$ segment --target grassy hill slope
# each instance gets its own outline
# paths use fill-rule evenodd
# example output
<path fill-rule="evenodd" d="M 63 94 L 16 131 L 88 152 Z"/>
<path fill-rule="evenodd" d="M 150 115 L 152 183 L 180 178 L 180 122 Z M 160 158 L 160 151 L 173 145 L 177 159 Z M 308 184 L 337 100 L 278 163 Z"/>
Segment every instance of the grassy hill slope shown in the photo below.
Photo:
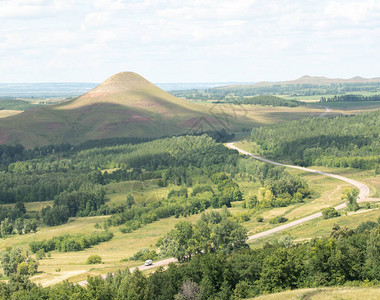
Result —
<path fill-rule="evenodd" d="M 211 112 L 204 112 L 203 107 L 179 99 L 165 92 L 137 74 L 130 72 L 123 72 L 113 76 L 92 90 L 77 98 L 62 104 L 30 110 L 16 116 L 0 120 L 0 143 L 20 143 L 27 147 L 46 144 L 53 144 L 69 142 L 75 144 L 84 140 L 125 136 L 156 137 L 167 135 L 187 133 L 202 117 L 211 128 L 203 128 L 207 130 L 220 127 L 217 119 Z"/>

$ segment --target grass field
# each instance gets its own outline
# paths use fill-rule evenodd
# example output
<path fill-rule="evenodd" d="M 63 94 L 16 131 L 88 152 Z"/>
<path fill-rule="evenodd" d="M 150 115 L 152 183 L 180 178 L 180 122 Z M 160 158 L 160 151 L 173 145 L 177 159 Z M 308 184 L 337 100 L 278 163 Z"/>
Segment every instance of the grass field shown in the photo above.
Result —
<path fill-rule="evenodd" d="M 11 110 L 4 109 L 0 110 L 0 118 L 4 118 L 17 115 L 23 112 L 22 110 Z"/>
<path fill-rule="evenodd" d="M 128 194 L 131 193 L 135 199 L 136 203 L 146 203 L 155 202 L 165 197 L 169 191 L 169 187 L 165 187 L 159 188 L 157 185 L 157 178 L 152 180 L 140 181 L 133 181 L 123 182 L 111 183 L 105 186 L 106 193 L 109 200 L 109 204 L 116 204 L 125 202 Z"/>
<path fill-rule="evenodd" d="M 257 297 L 252 299 L 265 300 L 283 300 L 300 299 L 317 300 L 332 299 L 339 300 L 337 299 L 358 300 L 366 299 L 371 300 L 380 299 L 380 287 L 333 287 L 329 288 L 322 287 L 318 288 L 301 289 L 289 291 Z"/>

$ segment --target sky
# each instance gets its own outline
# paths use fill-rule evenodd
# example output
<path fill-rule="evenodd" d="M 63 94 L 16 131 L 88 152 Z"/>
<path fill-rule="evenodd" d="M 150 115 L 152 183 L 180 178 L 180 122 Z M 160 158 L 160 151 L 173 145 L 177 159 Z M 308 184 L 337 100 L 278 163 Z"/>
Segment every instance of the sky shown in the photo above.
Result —
<path fill-rule="evenodd" d="M 369 77 L 380 77 L 380 0 L 374 0 L 194 0 L 97 0 L 91 1 L 75 0 L 0 0 L 0 82 L 101 82 L 116 73 L 123 71 L 133 71 L 153 82 L 217 82 L 238 81 L 243 82 L 274 81 L 294 79 L 304 75 L 348 78 L 356 76 Z"/>

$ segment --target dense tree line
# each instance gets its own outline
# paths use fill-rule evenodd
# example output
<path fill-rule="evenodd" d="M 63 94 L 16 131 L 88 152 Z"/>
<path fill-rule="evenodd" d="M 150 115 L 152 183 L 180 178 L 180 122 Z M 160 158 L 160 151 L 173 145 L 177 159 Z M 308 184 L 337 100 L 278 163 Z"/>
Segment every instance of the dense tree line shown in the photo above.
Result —
<path fill-rule="evenodd" d="M 31 283 L 26 277 L 17 276 L 11 277 L 8 283 L 0 283 L 0 298 L 5 299 L 159 299 L 165 300 L 180 299 L 228 299 L 235 298 L 239 299 L 250 298 L 265 293 L 271 293 L 291 289 L 325 286 L 354 285 L 375 285 L 379 283 L 380 277 L 380 233 L 379 224 L 371 221 L 362 224 L 354 230 L 334 225 L 330 237 L 318 238 L 302 243 L 294 244 L 289 236 L 283 236 L 276 242 L 272 244 L 266 244 L 263 248 L 255 249 L 244 248 L 235 250 L 227 254 L 220 251 L 194 255 L 189 262 L 181 264 L 170 264 L 166 271 L 162 268 L 147 276 L 137 270 L 132 273 L 126 270 L 110 274 L 104 279 L 100 277 L 88 277 L 88 285 L 84 287 L 65 282 L 52 287 L 44 288 Z M 185 236 L 188 232 L 185 227 L 183 234 Z"/>
<path fill-rule="evenodd" d="M 332 97 L 321 97 L 320 102 L 350 102 L 369 101 L 380 101 L 380 95 L 373 95 L 367 96 L 355 94 L 349 94 L 345 95 L 335 95 Z"/>
<path fill-rule="evenodd" d="M 38 226 L 37 220 L 28 214 L 27 214 L 25 206 L 23 202 L 18 202 L 13 206 L 4 206 L 0 211 L 0 237 L 5 238 L 12 234 L 20 234 L 18 235 L 26 234 L 32 231 L 37 232 L 37 224 Z"/>
<path fill-rule="evenodd" d="M 103 242 L 110 241 L 113 237 L 113 233 L 106 231 L 102 232 L 98 232 L 85 235 L 86 234 L 71 235 L 67 234 L 55 237 L 48 240 L 36 241 L 30 243 L 29 245 L 31 252 L 35 253 L 42 249 L 45 252 L 49 252 L 55 250 L 61 252 L 80 251 Z"/>
<path fill-rule="evenodd" d="M 23 111 L 27 110 L 31 108 L 41 106 L 39 105 L 33 104 L 29 101 L 26 101 L 17 99 L 0 99 L 0 110 L 19 110 Z"/>
<path fill-rule="evenodd" d="M 252 134 L 252 140 L 258 143 L 262 148 L 266 156 L 278 159 L 290 160 L 294 163 L 303 166 L 313 165 L 314 164 L 335 167 L 348 167 L 364 169 L 374 169 L 379 166 L 380 160 L 380 111 L 376 111 L 353 116 L 342 116 L 331 118 L 316 118 L 287 122 L 280 124 L 261 128 L 253 129 Z"/>
<path fill-rule="evenodd" d="M 231 101 L 235 98 L 259 95 L 286 95 L 295 97 L 304 96 L 325 95 L 329 95 L 333 94 L 338 95 L 356 92 L 380 92 L 380 82 L 367 82 L 365 83 L 336 83 L 325 85 L 327 84 L 278 84 L 274 83 L 271 85 L 251 85 L 229 86 L 204 89 L 195 89 L 189 90 L 171 91 L 172 94 L 178 97 L 189 99 L 206 101 L 210 100 Z"/>
<path fill-rule="evenodd" d="M 270 95 L 268 96 L 261 96 L 249 97 L 241 98 L 237 101 L 238 103 L 247 104 L 259 105 L 268 106 L 277 106 L 294 107 L 298 107 L 300 104 L 300 102 L 295 100 L 290 100 Z"/>

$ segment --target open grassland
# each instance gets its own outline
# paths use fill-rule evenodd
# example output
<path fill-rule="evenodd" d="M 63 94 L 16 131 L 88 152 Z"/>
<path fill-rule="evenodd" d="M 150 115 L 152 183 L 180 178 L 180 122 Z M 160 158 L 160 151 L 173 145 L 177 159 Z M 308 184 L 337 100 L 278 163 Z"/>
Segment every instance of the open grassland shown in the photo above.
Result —
<path fill-rule="evenodd" d="M 116 271 L 116 270 L 137 265 L 141 265 L 142 262 L 121 262 L 120 260 L 131 256 L 142 248 L 147 247 L 152 249 L 156 248 L 155 244 L 159 238 L 165 233 L 171 230 L 178 221 L 185 219 L 194 222 L 201 216 L 199 215 L 195 215 L 185 218 L 177 218 L 173 217 L 165 219 L 146 225 L 132 233 L 122 234 L 117 227 L 111 227 L 109 230 L 114 233 L 114 237 L 111 241 L 103 243 L 79 252 L 61 252 L 53 251 L 51 257 L 41 260 L 39 268 L 40 273 L 33 277 L 33 281 L 46 285 L 51 285 L 63 280 L 68 279 L 75 281 L 86 279 L 87 275 L 98 275 Z M 30 242 L 43 240 L 64 234 L 75 234 L 96 232 L 95 223 L 102 223 L 107 216 L 99 216 L 97 217 L 75 218 L 70 219 L 69 223 L 59 226 L 47 228 L 42 228 L 38 232 L 20 236 L 14 235 L 6 239 L 0 240 L 0 250 L 4 250 L 7 246 L 18 246 L 27 249 Z M 96 265 L 86 265 L 86 259 L 92 255 L 100 255 L 104 263 Z"/>
<path fill-rule="evenodd" d="M 361 209 L 353 213 L 348 213 L 336 218 L 326 219 L 318 218 L 308 222 L 278 233 L 252 241 L 249 243 L 252 247 L 257 248 L 261 247 L 268 242 L 275 242 L 283 235 L 290 235 L 294 241 L 299 242 L 311 239 L 315 237 L 328 237 L 334 224 L 339 224 L 341 227 L 346 226 L 352 229 L 358 227 L 362 222 L 371 221 L 377 222 L 377 221 L 380 216 L 379 204 L 371 204 L 372 209 Z"/>
<path fill-rule="evenodd" d="M 244 227 L 249 231 L 249 236 L 278 226 L 278 224 L 270 224 L 269 221 L 274 218 L 280 216 L 286 217 L 290 222 L 306 216 L 319 212 L 324 208 L 338 205 L 343 202 L 341 199 L 343 189 L 350 186 L 349 184 L 333 178 L 319 174 L 310 173 L 297 170 L 287 170 L 291 173 L 299 175 L 307 182 L 309 186 L 314 192 L 313 198 L 308 200 L 304 203 L 299 203 L 284 207 L 280 207 L 259 211 L 261 210 L 256 211 L 253 213 L 250 221 L 244 223 Z M 234 215 L 248 211 L 237 204 L 230 210 Z M 246 182 L 240 182 L 238 179 L 239 186 L 241 186 L 243 191 L 245 190 L 249 191 L 249 184 Z M 257 222 L 256 219 L 259 215 L 264 218 L 263 222 Z M 253 183 L 252 186 L 252 195 L 258 190 Z M 248 186 L 245 189 L 244 186 Z"/>
<path fill-rule="evenodd" d="M 337 174 L 346 177 L 351 178 L 364 183 L 370 187 L 371 193 L 368 198 L 380 198 L 380 174 L 375 174 L 374 170 L 364 170 L 349 168 L 329 168 L 321 166 L 313 166 L 310 168 L 322 171 Z"/>
<path fill-rule="evenodd" d="M 157 178 L 152 180 L 140 181 L 129 181 L 123 182 L 111 183 L 105 186 L 106 193 L 109 200 L 109 204 L 117 204 L 124 203 L 129 193 L 133 194 L 135 201 L 140 204 L 154 202 L 158 201 L 167 196 L 170 188 L 166 187 L 161 188 L 157 186 Z"/>
<path fill-rule="evenodd" d="M 0 110 L 0 118 L 4 118 L 17 115 L 23 112 L 22 110 L 12 110 L 2 109 L 4 110 Z"/>
<path fill-rule="evenodd" d="M 281 300 L 302 299 L 319 300 L 332 299 L 336 299 L 358 300 L 367 299 L 371 300 L 380 299 L 380 287 L 336 287 L 326 288 L 323 287 L 319 288 L 315 288 L 303 289 L 288 291 L 283 292 L 274 294 L 264 295 L 253 299 L 268 300 Z"/>

